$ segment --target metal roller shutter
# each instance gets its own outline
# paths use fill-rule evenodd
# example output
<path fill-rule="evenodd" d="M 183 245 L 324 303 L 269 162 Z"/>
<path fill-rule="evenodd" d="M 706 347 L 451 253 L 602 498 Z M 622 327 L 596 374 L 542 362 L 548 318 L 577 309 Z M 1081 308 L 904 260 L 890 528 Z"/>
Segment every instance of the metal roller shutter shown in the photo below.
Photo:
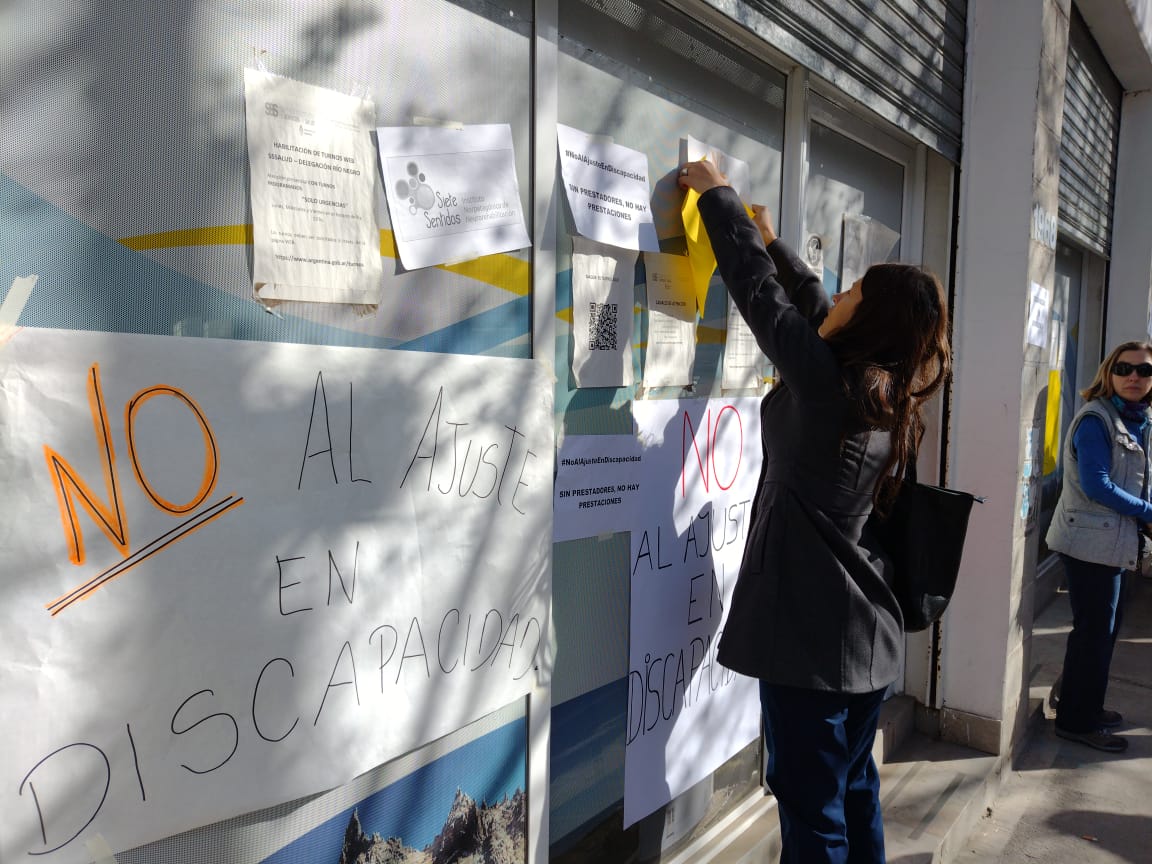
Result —
<path fill-rule="evenodd" d="M 953 161 L 959 161 L 962 122 L 967 0 L 740 0 L 672 0 L 684 9 L 706 5 L 752 32 L 799 63 Z"/>
<path fill-rule="evenodd" d="M 1108 66 L 1079 14 L 1074 11 L 1070 32 L 1061 143 L 1059 198 L 1059 229 L 1093 251 L 1106 256 L 1110 253 L 1113 202 L 1115 189 L 1115 162 L 1118 137 L 1122 88 Z"/>

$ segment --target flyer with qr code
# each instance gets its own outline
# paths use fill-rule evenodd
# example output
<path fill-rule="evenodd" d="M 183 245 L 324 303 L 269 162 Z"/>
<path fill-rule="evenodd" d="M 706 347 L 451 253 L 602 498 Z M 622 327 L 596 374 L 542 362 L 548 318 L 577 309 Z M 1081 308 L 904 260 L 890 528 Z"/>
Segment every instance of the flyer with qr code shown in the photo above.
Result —
<path fill-rule="evenodd" d="M 638 255 L 636 251 L 605 245 L 580 237 L 573 237 L 572 273 L 573 339 L 572 376 L 577 388 L 631 386 L 634 382 L 632 350 L 635 263 Z"/>

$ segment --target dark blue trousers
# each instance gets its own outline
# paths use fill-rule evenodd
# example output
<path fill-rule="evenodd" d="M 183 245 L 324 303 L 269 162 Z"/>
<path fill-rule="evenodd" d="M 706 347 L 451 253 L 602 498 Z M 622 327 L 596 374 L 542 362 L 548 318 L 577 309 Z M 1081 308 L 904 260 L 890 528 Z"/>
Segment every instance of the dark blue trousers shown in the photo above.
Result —
<path fill-rule="evenodd" d="M 1067 579 L 1073 624 L 1067 643 L 1055 725 L 1066 731 L 1077 733 L 1096 731 L 1098 718 L 1103 708 L 1113 650 L 1122 619 L 1121 594 L 1124 572 L 1117 567 L 1090 563 L 1061 554 Z"/>
<path fill-rule="evenodd" d="M 761 682 L 760 689 L 768 757 L 766 780 L 777 800 L 782 836 L 781 864 L 885 864 L 884 841 L 879 795 L 879 776 L 871 754 L 884 690 L 863 694 L 848 694 L 779 686 Z"/>

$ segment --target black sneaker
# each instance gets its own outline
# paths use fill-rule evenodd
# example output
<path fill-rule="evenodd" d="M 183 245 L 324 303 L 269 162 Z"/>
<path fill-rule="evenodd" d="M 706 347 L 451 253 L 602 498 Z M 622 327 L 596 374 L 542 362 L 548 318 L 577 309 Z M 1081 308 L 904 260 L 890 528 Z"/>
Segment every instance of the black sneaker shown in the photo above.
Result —
<path fill-rule="evenodd" d="M 1124 726 L 1124 715 L 1117 711 L 1110 711 L 1106 707 L 1096 720 L 1096 725 L 1103 729 L 1114 729 L 1118 726 Z"/>
<path fill-rule="evenodd" d="M 1067 731 L 1056 726 L 1055 731 L 1056 736 L 1067 740 L 1074 741 L 1104 752 L 1115 753 L 1124 752 L 1128 747 L 1128 741 L 1121 737 L 1102 730 L 1079 733 Z"/>
<path fill-rule="evenodd" d="M 1117 711 L 1107 709 L 1103 709 L 1100 714 L 1097 721 L 1099 727 L 1103 729 L 1114 728 L 1120 726 L 1124 723 L 1123 716 Z"/>

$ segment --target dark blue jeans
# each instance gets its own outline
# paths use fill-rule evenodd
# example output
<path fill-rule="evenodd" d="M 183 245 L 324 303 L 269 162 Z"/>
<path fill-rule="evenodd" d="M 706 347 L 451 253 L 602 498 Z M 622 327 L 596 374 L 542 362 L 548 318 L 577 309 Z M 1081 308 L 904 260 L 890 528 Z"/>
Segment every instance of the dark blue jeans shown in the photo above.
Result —
<path fill-rule="evenodd" d="M 768 751 L 767 782 L 777 800 L 782 840 L 781 864 L 885 864 L 884 838 L 879 796 L 879 776 L 871 754 L 884 690 L 863 694 L 848 694 L 779 686 L 761 682 L 760 689 Z"/>
<path fill-rule="evenodd" d="M 1063 730 L 1076 733 L 1096 731 L 1098 718 L 1103 708 L 1113 650 L 1122 619 L 1121 596 L 1123 571 L 1117 567 L 1090 563 L 1061 554 L 1067 579 L 1073 624 L 1067 643 L 1055 725 Z"/>

